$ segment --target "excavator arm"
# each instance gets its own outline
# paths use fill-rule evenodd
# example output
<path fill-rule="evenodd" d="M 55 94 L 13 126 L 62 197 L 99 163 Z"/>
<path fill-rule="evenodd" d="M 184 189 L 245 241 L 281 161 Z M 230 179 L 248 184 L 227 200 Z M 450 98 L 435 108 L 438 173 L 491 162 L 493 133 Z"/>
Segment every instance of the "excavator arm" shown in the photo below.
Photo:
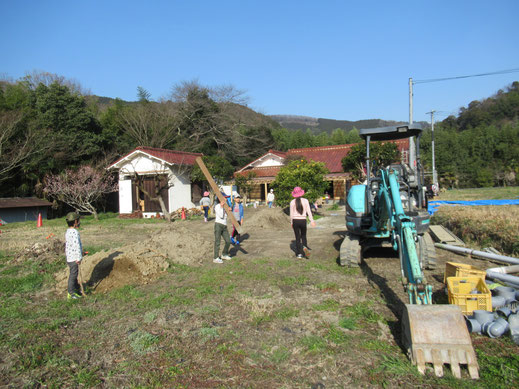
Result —
<path fill-rule="evenodd" d="M 398 251 L 401 263 L 401 269 L 404 285 L 408 294 L 410 304 L 432 304 L 432 287 L 426 284 L 426 281 L 422 271 L 416 249 L 416 243 L 417 235 L 414 223 L 405 213 L 400 196 L 400 187 L 396 171 L 390 168 L 379 170 L 381 189 L 379 193 L 383 198 L 383 202 L 387 210 L 385 213 L 389 219 L 392 233 L 391 236 L 394 249 Z"/>

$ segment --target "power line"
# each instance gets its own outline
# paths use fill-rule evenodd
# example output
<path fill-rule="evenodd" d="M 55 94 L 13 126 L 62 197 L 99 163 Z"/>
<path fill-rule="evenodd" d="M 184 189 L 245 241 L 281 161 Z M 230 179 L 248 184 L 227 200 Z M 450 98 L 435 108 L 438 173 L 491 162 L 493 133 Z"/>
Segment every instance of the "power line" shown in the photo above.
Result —
<path fill-rule="evenodd" d="M 502 74 L 506 74 L 519 72 L 519 68 L 513 68 L 515 69 L 510 69 L 492 72 L 477 74 L 460 76 L 441 78 L 432 79 L 418 80 L 413 81 L 413 84 L 427 83 L 443 81 L 450 80 L 468 78 L 485 76 Z"/>

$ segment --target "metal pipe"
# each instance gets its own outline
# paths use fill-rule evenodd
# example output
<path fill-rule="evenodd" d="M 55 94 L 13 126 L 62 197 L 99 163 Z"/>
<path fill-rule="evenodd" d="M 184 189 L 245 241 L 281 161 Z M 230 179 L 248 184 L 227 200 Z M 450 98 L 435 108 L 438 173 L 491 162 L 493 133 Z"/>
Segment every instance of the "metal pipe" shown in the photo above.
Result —
<path fill-rule="evenodd" d="M 518 287 L 519 289 L 519 277 L 515 276 L 511 276 L 511 275 L 494 272 L 489 269 L 487 272 L 486 276 L 489 278 L 496 280 L 502 281 L 517 289 Z"/>
<path fill-rule="evenodd" d="M 495 254 L 456 246 L 439 243 L 435 243 L 435 247 L 441 248 L 447 250 L 460 253 L 467 254 L 480 257 L 505 263 L 510 263 L 519 265 L 519 259 L 517 258 Z"/>

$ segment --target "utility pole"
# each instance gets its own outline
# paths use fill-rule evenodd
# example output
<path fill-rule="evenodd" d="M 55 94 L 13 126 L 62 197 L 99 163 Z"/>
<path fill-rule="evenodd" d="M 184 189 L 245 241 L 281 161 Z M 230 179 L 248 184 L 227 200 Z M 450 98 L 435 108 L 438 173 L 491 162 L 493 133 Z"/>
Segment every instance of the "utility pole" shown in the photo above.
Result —
<path fill-rule="evenodd" d="M 436 170 L 435 165 L 435 153 L 434 132 L 434 116 L 435 110 L 430 110 L 432 111 L 428 112 L 431 116 L 431 121 L 432 141 L 432 163 L 433 179 L 433 183 L 438 189 L 438 179 Z"/>
<path fill-rule="evenodd" d="M 409 164 L 412 170 L 413 169 L 416 173 L 416 152 L 415 148 L 414 137 L 410 137 L 412 138 L 409 138 Z M 413 124 L 413 79 L 409 77 L 409 124 Z"/>

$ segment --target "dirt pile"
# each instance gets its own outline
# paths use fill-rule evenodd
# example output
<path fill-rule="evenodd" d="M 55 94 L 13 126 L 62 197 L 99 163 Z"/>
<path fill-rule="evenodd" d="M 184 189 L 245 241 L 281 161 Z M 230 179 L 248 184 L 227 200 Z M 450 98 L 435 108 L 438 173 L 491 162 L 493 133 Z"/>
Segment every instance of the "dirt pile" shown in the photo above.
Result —
<path fill-rule="evenodd" d="M 84 283 L 89 288 L 98 292 L 104 292 L 127 285 L 145 284 L 156 278 L 169 267 L 169 262 L 194 266 L 198 266 L 212 256 L 213 242 L 198 234 L 191 232 L 181 225 L 172 224 L 166 227 L 147 240 L 132 244 L 110 251 L 104 251 L 85 256 L 81 265 L 81 275 Z M 60 294 L 67 290 L 68 267 L 56 275 L 56 289 Z"/>
<path fill-rule="evenodd" d="M 258 210 L 258 211 L 251 215 L 251 217 L 244 220 L 244 227 L 247 228 L 248 226 L 258 228 L 280 230 L 284 230 L 290 227 L 290 219 L 289 215 L 285 214 L 282 209 L 278 207 L 274 208 L 269 208 L 265 207 Z"/>
<path fill-rule="evenodd" d="M 37 242 L 29 246 L 27 246 L 22 250 L 21 255 L 17 257 L 18 262 L 24 261 L 28 259 L 36 259 L 41 262 L 48 262 L 50 263 L 54 261 L 57 255 L 59 255 L 63 253 L 65 249 L 65 242 L 55 237 L 53 233 L 47 237 L 45 242 Z"/>

